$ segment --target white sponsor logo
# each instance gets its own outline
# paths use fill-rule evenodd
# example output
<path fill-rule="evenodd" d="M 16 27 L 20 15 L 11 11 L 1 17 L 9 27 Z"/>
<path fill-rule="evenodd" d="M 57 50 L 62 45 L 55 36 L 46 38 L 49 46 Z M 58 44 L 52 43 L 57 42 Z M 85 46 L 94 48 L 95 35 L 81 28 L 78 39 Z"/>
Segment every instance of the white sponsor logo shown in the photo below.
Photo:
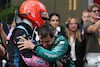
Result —
<path fill-rule="evenodd" d="M 55 57 L 58 57 L 56 54 L 52 55 L 48 53 L 44 52 L 46 53 L 43 54 L 49 57 L 53 57 L 51 58 Z"/>

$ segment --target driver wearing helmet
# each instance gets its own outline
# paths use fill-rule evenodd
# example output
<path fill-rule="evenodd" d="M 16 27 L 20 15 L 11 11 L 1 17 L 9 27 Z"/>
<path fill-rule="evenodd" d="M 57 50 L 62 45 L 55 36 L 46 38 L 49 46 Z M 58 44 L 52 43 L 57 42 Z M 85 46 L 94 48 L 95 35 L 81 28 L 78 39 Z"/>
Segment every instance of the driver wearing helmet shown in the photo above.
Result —
<path fill-rule="evenodd" d="M 46 7 L 40 2 L 36 0 L 28 0 L 26 1 L 21 5 L 19 10 L 19 14 L 17 14 L 15 15 L 16 27 L 12 28 L 9 33 L 7 37 L 7 43 L 6 41 L 7 47 L 7 48 L 9 55 L 9 60 L 7 62 L 7 67 L 30 67 L 28 66 L 35 67 L 49 67 L 49 63 L 43 59 L 39 57 L 38 58 L 32 50 L 22 50 L 20 53 L 19 50 L 17 47 L 19 44 L 16 43 L 21 41 L 23 40 L 18 37 L 21 36 L 27 39 L 29 39 L 27 38 L 31 39 L 32 42 L 36 42 L 33 40 L 35 40 L 35 36 L 36 36 L 34 33 L 35 29 L 38 29 L 43 23 L 44 25 L 44 20 L 47 19 L 48 19 L 48 15 L 46 9 Z M 29 61 L 27 63 L 23 62 L 25 61 Z M 34 64 L 29 63 L 31 62 L 34 62 Z M 32 57 L 33 57 L 35 58 L 31 60 Z M 28 59 L 25 59 L 26 58 Z"/>

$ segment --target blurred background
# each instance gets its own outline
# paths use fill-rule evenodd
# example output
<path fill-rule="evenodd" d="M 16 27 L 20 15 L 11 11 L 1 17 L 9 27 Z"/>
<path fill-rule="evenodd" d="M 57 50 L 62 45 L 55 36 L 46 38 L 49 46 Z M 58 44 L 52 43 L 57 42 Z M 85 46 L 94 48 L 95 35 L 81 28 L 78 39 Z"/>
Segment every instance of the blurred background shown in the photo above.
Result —
<path fill-rule="evenodd" d="M 95 2 L 93 3 L 97 3 L 100 4 L 100 0 L 38 0 L 41 2 L 46 6 L 48 13 L 49 14 L 53 12 L 55 12 L 59 13 L 59 14 L 61 18 L 60 25 L 61 27 L 65 27 L 65 23 L 69 17 L 74 16 L 78 18 L 80 22 L 81 20 L 81 14 L 83 10 L 87 9 L 87 8 L 89 4 Z M 19 9 L 19 8 L 22 3 L 23 2 L 26 0 L 0 0 L 0 20 L 9 24 L 11 24 L 12 20 L 13 20 L 14 14 L 15 9 Z"/>

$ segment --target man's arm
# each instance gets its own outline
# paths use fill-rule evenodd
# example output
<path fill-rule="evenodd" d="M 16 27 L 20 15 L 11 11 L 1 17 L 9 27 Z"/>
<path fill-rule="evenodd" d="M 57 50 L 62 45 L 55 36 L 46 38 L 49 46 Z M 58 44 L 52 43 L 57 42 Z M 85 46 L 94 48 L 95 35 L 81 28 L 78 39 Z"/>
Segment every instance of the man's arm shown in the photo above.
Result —
<path fill-rule="evenodd" d="M 100 27 L 100 21 L 99 19 L 96 23 L 88 27 L 87 32 L 89 33 L 93 33 L 97 31 Z"/>
<path fill-rule="evenodd" d="M 0 44 L 0 56 L 4 56 L 5 55 L 5 51 L 4 47 Z"/>
<path fill-rule="evenodd" d="M 6 40 L 7 35 L 9 31 L 8 26 L 2 22 L 1 24 L 0 22 L 0 32 L 2 40 L 2 42 L 5 48 L 7 49 Z"/>
<path fill-rule="evenodd" d="M 6 35 L 4 31 L 3 30 L 0 34 L 1 34 L 2 41 L 5 48 L 7 49 L 6 40 L 7 35 Z"/>
<path fill-rule="evenodd" d="M 60 59 L 62 57 L 62 55 L 63 57 L 66 52 L 68 48 L 68 46 L 67 42 L 60 41 L 51 51 L 47 50 L 40 46 L 38 46 L 35 51 L 35 52 L 37 55 L 38 56 L 39 56 L 44 59 L 51 63 L 53 63 Z M 63 42 L 61 45 L 60 42 Z"/>

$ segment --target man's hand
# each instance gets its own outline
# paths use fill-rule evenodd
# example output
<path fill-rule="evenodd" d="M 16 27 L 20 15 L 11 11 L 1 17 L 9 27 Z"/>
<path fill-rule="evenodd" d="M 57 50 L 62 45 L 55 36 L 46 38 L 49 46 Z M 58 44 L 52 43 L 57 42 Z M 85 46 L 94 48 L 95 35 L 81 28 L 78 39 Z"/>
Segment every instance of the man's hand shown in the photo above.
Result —
<path fill-rule="evenodd" d="M 27 41 L 25 38 L 24 38 L 20 36 L 19 38 L 23 40 L 23 42 L 19 42 L 16 44 L 22 44 L 17 47 L 21 49 L 19 49 L 20 51 L 24 49 L 29 49 L 30 50 L 34 49 L 35 45 L 33 44 L 29 38 L 28 39 Z"/>

